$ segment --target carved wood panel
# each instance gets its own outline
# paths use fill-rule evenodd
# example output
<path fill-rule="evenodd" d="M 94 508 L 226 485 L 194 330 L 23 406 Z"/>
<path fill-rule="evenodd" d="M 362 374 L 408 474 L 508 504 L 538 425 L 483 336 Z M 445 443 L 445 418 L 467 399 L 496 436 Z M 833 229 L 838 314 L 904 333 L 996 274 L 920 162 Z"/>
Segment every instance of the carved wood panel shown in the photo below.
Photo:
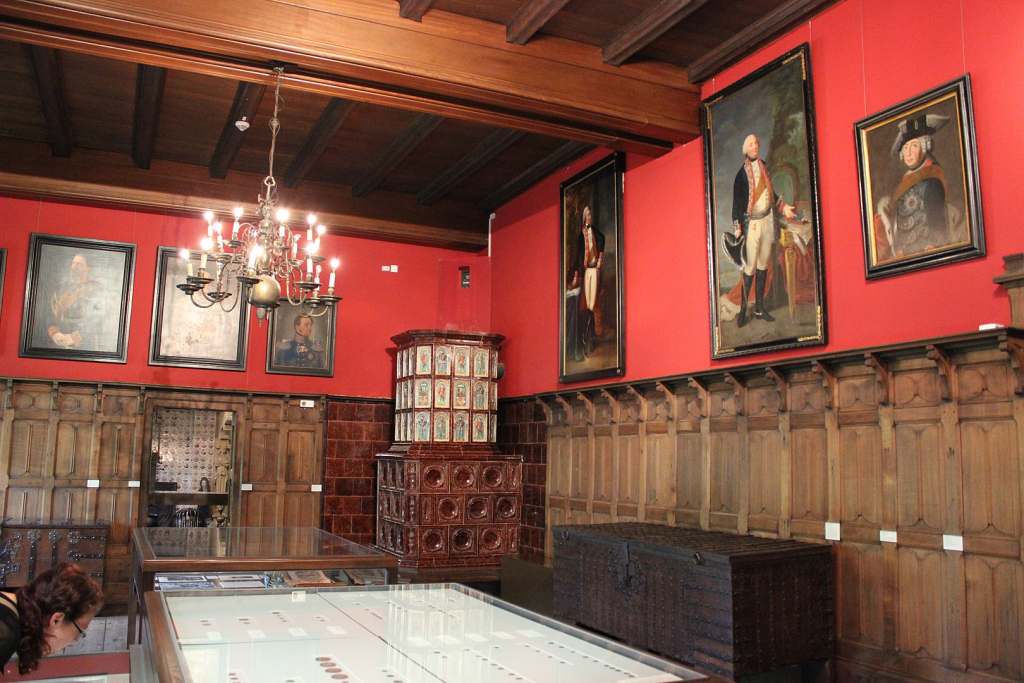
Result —
<path fill-rule="evenodd" d="M 837 622 L 839 671 L 869 671 L 884 677 L 912 676 L 931 681 L 970 680 L 982 675 L 1001 680 L 1024 680 L 1024 353 L 1019 365 L 1005 347 L 994 344 L 951 351 L 931 347 L 823 362 L 785 372 L 759 368 L 676 383 L 667 402 L 665 384 L 590 390 L 598 425 L 579 420 L 569 425 L 556 400 L 549 403 L 546 554 L 550 562 L 550 528 L 562 524 L 638 519 L 824 542 L 826 521 L 840 524 L 841 540 L 837 542 Z M 592 488 L 572 487 L 573 462 L 592 457 Z M 963 551 L 943 549 L 944 535 L 955 545 L 962 536 Z M 602 463 L 615 460 L 611 486 Z"/>

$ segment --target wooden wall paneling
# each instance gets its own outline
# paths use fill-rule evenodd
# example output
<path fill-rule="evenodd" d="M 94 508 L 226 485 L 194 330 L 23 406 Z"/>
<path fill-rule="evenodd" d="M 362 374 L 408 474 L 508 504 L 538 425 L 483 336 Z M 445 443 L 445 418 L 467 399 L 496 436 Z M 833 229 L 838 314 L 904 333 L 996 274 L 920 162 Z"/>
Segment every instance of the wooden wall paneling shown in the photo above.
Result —
<path fill-rule="evenodd" d="M 615 455 L 616 459 L 615 469 L 616 477 L 614 517 L 619 521 L 641 521 L 641 484 L 644 480 L 642 455 L 643 443 L 641 435 L 641 407 L 636 392 L 627 392 L 620 395 L 620 411 L 621 419 L 618 430 L 619 442 Z"/>
<path fill-rule="evenodd" d="M 251 490 L 240 492 L 242 526 L 279 526 L 283 516 L 283 487 L 286 441 L 287 432 L 281 428 L 284 415 L 284 401 L 276 397 L 249 397 L 246 403 L 246 412 L 249 419 L 246 429 L 247 447 L 243 455 L 241 470 L 241 482 L 252 486 Z"/>
<path fill-rule="evenodd" d="M 676 505 L 674 513 L 677 524 L 695 527 L 700 527 L 703 508 L 704 474 L 704 462 L 702 445 L 700 400 L 696 392 L 685 390 L 678 395 L 676 403 L 678 416 L 675 422 L 675 484 Z"/>
<path fill-rule="evenodd" d="M 299 399 L 288 398 L 285 404 L 285 456 L 283 484 L 282 526 L 319 526 L 321 503 L 321 494 L 312 491 L 312 485 L 323 484 L 323 443 L 326 408 L 325 401 L 321 400 L 312 408 L 301 408 Z"/>
<path fill-rule="evenodd" d="M 644 518 L 648 521 L 676 525 L 675 511 L 677 507 L 676 487 L 678 458 L 677 454 L 676 421 L 677 399 L 675 394 L 668 386 L 657 382 L 647 393 L 642 392 L 646 397 L 645 426 L 645 477 Z"/>
<path fill-rule="evenodd" d="M 58 383 L 15 383 L 12 398 L 13 419 L 11 425 L 10 451 L 6 459 L 8 466 L 8 485 L 4 516 L 5 521 L 16 522 L 26 522 L 48 520 L 52 502 L 54 464 L 53 457 L 57 423 L 55 407 Z"/>
<path fill-rule="evenodd" d="M 614 521 L 613 506 L 614 506 L 615 464 L 617 441 L 617 401 L 611 393 L 603 391 L 595 398 L 593 482 L 593 502 L 591 512 L 593 523 L 605 523 Z"/>

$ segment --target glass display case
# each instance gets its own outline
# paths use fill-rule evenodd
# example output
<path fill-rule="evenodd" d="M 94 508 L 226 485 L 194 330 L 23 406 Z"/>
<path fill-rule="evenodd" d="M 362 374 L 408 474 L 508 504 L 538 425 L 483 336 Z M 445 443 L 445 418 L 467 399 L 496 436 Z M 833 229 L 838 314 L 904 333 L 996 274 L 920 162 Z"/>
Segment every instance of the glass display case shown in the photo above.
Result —
<path fill-rule="evenodd" d="M 145 609 L 141 596 L 158 586 L 157 575 L 186 572 L 202 578 L 232 572 L 276 572 L 286 572 L 301 580 L 311 578 L 303 573 L 314 572 L 314 579 L 322 575 L 329 579 L 333 570 L 344 570 L 350 574 L 363 570 L 382 570 L 386 584 L 397 581 L 397 559 L 390 554 L 361 545 L 314 527 L 275 528 L 271 527 L 185 528 L 140 527 L 132 531 L 132 567 L 130 585 L 129 643 L 137 642 L 138 620 Z M 265 588 L 274 578 L 268 575 L 266 581 L 250 583 L 253 588 Z"/>
<path fill-rule="evenodd" d="M 659 683 L 688 680 L 708 680 L 697 672 L 574 627 L 533 613 L 458 584 L 422 584 L 414 585 L 267 591 L 247 594 L 243 601 L 236 590 L 146 594 L 148 614 L 144 640 L 159 681 L 257 683 L 304 683 L 333 680 L 366 683 L 455 683 L 504 682 L 615 683 L 626 680 Z"/>

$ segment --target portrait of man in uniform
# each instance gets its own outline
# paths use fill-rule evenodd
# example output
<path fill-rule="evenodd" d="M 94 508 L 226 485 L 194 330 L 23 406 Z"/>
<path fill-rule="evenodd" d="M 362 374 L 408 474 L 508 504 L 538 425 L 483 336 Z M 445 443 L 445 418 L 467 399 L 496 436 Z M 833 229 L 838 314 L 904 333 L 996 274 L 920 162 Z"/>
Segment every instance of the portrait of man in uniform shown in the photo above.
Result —
<path fill-rule="evenodd" d="M 329 308 L 323 316 L 312 316 L 300 306 L 293 306 L 285 298 L 270 317 L 267 372 L 287 374 L 333 376 L 334 336 L 336 306 Z"/>
<path fill-rule="evenodd" d="M 899 104 L 856 124 L 862 207 L 864 221 L 866 276 L 872 278 L 984 255 L 984 240 L 968 76 L 957 80 Z"/>
<path fill-rule="evenodd" d="M 821 239 L 815 160 L 809 48 L 802 45 L 703 101 L 702 108 L 708 212 L 709 272 L 713 358 L 724 358 L 784 348 L 822 344 L 826 336 Z"/>

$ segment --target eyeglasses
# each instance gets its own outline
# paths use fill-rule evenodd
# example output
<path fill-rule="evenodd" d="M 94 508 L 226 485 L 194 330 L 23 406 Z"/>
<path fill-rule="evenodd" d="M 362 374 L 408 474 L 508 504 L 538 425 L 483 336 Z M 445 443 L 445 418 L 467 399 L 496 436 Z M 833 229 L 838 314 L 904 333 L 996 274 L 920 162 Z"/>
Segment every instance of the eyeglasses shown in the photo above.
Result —
<path fill-rule="evenodd" d="M 76 638 L 76 640 L 80 639 L 84 639 L 86 637 L 86 633 L 74 620 L 70 620 L 71 624 L 77 629 L 79 635 Z"/>

